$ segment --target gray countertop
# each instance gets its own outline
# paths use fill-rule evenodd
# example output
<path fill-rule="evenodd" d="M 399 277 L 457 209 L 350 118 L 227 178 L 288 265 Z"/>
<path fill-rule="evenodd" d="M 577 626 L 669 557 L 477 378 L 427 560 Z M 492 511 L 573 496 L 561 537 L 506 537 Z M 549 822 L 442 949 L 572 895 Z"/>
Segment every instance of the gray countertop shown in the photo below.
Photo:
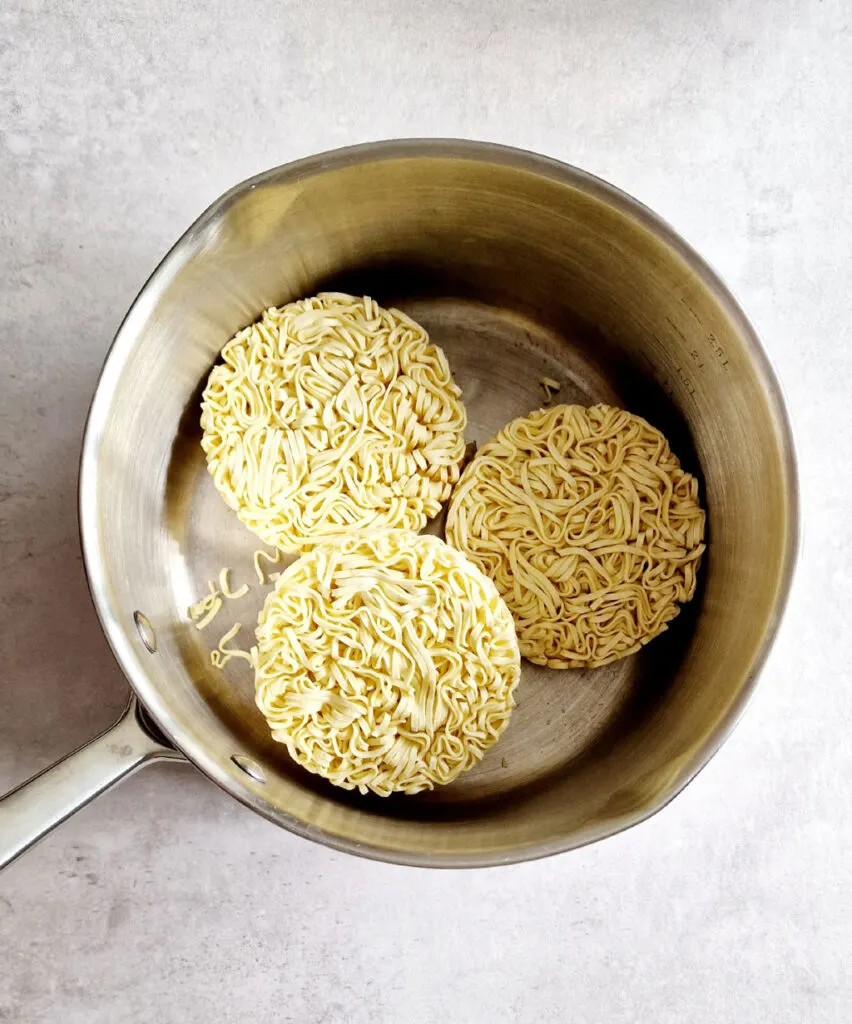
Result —
<path fill-rule="evenodd" d="M 0 686 L 0 790 L 13 785 L 111 723 L 128 692 L 90 606 L 76 539 L 76 461 L 88 402 L 113 331 L 152 266 L 205 205 L 234 182 L 268 166 L 343 144 L 385 137 L 443 135 L 493 140 L 549 153 L 615 182 L 662 214 L 722 272 L 754 321 L 786 387 L 800 450 L 805 541 L 790 609 L 754 701 L 732 739 L 686 792 L 656 818 L 606 843 L 543 862 L 489 871 L 432 873 L 355 860 L 294 838 L 248 812 L 189 769 L 172 765 L 138 775 L 78 815 L 0 877 L 0 1021 L 103 1024 L 239 1020 L 411 1024 L 577 1021 L 668 1024 L 848 1022 L 852 1009 L 852 687 L 848 678 L 852 645 L 852 516 L 852 8 L 847 0 L 580 0 L 574 3 L 494 0 L 361 0 L 65 3 L 10 0 L 0 8 L 0 460 L 2 679 Z"/>

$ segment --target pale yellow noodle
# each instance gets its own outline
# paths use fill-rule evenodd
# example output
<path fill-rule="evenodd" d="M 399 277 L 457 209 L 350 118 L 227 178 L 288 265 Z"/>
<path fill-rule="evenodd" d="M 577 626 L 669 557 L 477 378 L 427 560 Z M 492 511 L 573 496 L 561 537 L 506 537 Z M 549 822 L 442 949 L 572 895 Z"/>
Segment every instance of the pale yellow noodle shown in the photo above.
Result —
<path fill-rule="evenodd" d="M 342 787 L 386 796 L 393 792 L 412 794 L 450 782 L 478 761 L 507 725 L 514 704 L 513 693 L 519 677 L 519 654 L 511 615 L 492 582 L 462 555 L 435 537 L 384 530 L 345 537 L 317 546 L 284 571 L 262 609 L 256 632 L 256 698 L 274 736 L 300 765 Z"/>
<path fill-rule="evenodd" d="M 235 591 L 230 591 L 229 580 L 230 568 L 224 568 L 220 570 L 219 581 L 220 591 L 223 597 L 232 600 L 241 598 L 249 592 L 250 588 L 248 584 L 244 584 Z"/>
<path fill-rule="evenodd" d="M 253 648 L 250 652 L 235 648 L 225 647 L 237 634 L 241 628 L 241 623 L 237 622 L 220 639 L 217 649 L 213 650 L 210 655 L 211 664 L 215 667 L 223 667 L 233 658 L 242 659 L 254 664 Z"/>
<path fill-rule="evenodd" d="M 464 447 L 465 412 L 442 350 L 431 344 L 423 328 L 400 311 L 383 309 L 371 299 L 328 293 L 265 311 L 260 320 L 240 332 L 222 349 L 222 361 L 212 370 L 202 399 L 202 445 L 215 486 L 242 521 L 268 544 L 291 552 L 345 531 L 381 527 L 422 528 L 440 509 L 458 478 Z"/>
<path fill-rule="evenodd" d="M 541 379 L 540 384 L 545 394 L 545 400 L 548 404 L 553 397 L 553 396 L 561 390 L 562 385 L 557 381 L 549 377 L 545 377 Z"/>
<path fill-rule="evenodd" d="M 222 606 L 222 598 L 213 581 L 208 582 L 209 593 L 188 608 L 188 614 L 196 629 L 202 630 L 211 623 Z"/>
<path fill-rule="evenodd" d="M 267 578 L 261 565 L 259 560 L 264 559 L 273 564 L 277 564 L 280 560 L 281 556 L 281 552 L 278 548 L 271 554 L 261 549 L 254 552 L 253 558 L 255 571 L 257 575 L 259 583 L 263 585 L 267 582 Z M 270 574 L 268 579 L 272 579 L 274 574 Z"/>
<path fill-rule="evenodd" d="M 561 405 L 512 421 L 482 448 L 464 472 L 452 498 L 446 527 L 447 539 L 492 578 L 514 615 L 522 655 L 534 662 L 558 668 L 601 666 L 634 652 L 659 633 L 693 595 L 704 543 L 705 515 L 698 500 L 698 480 L 681 469 L 664 436 L 644 420 L 625 411 L 604 405 L 589 407 Z"/>

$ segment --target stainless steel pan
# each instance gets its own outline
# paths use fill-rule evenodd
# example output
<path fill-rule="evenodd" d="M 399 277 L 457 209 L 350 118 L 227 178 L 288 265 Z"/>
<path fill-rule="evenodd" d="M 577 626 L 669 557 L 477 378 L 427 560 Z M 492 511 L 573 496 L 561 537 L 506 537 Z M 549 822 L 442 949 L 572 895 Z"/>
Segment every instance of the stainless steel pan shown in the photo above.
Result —
<path fill-rule="evenodd" d="M 706 264 L 655 215 L 616 189 L 575 169 L 538 156 L 494 146 L 447 140 L 374 144 L 327 154 L 267 172 L 234 188 L 210 207 L 178 242 L 146 284 L 117 333 L 95 395 L 85 436 L 80 478 L 80 528 L 92 595 L 111 645 L 137 696 L 114 728 L 0 802 L 0 863 L 12 859 L 85 802 L 136 768 L 159 759 L 185 757 L 236 798 L 290 831 L 348 852 L 409 864 L 445 866 L 493 865 L 549 855 L 606 837 L 651 815 L 677 794 L 710 758 L 734 725 L 751 692 L 777 626 L 790 582 L 797 537 L 796 478 L 790 432 L 777 382 L 751 327 L 730 294 Z M 469 440 L 484 441 L 508 420 L 541 405 L 543 375 L 564 382 L 559 401 L 612 401 L 643 415 L 667 433 L 685 465 L 700 475 L 709 515 L 709 545 L 697 598 L 665 634 L 636 656 L 600 670 L 559 672 L 524 665 L 517 712 L 505 736 L 477 768 L 447 788 L 418 797 L 366 798 L 335 789 L 290 763 L 254 706 L 250 670 L 241 661 L 222 672 L 209 667 L 208 647 L 233 621 L 232 606 L 202 635 L 187 622 L 186 609 L 224 565 L 233 568 L 235 584 L 251 578 L 251 554 L 259 545 L 213 491 L 199 444 L 199 390 L 225 341 L 267 306 L 330 288 L 368 294 L 413 314 L 446 351 L 470 412 Z M 257 585 L 240 608 L 246 646 L 263 593 Z"/>

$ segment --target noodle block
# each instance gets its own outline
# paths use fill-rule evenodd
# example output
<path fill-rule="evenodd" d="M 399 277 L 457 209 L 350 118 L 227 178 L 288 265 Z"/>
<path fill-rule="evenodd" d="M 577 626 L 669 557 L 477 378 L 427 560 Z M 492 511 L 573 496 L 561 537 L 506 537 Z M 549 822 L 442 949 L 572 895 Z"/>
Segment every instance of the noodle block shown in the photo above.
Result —
<path fill-rule="evenodd" d="M 426 330 L 398 310 L 385 310 L 372 300 L 333 292 L 265 310 L 261 318 L 229 341 L 208 378 L 201 405 L 202 446 L 215 487 L 247 527 L 273 547 L 297 552 L 344 531 L 384 528 L 420 529 L 439 512 L 458 479 L 464 450 L 465 411 L 442 350 L 430 343 Z"/>
<path fill-rule="evenodd" d="M 699 502 L 697 478 L 682 470 L 665 437 L 642 418 L 612 406 L 558 405 L 512 421 L 482 447 L 465 470 L 451 500 L 446 526 L 447 540 L 491 577 L 514 615 L 521 653 L 534 663 L 557 668 L 600 667 L 635 652 L 663 630 L 695 592 L 697 573 L 704 550 L 705 514 Z"/>
<path fill-rule="evenodd" d="M 396 792 L 415 794 L 450 782 L 477 763 L 508 725 L 520 672 L 520 656 L 511 614 L 491 581 L 463 555 L 435 537 L 392 529 L 342 537 L 315 547 L 283 572 L 261 610 L 256 632 L 256 701 L 274 735 L 296 762 L 340 787 L 386 796 Z"/>

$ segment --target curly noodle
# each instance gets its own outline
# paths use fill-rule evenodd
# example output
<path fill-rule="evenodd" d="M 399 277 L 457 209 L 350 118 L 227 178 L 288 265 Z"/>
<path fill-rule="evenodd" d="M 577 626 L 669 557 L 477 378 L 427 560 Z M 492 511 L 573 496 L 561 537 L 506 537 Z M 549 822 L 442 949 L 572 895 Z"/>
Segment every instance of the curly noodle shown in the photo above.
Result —
<path fill-rule="evenodd" d="M 705 515 L 699 503 L 697 479 L 682 470 L 663 435 L 638 416 L 603 404 L 591 407 L 561 405 L 512 421 L 484 446 L 467 467 L 453 495 L 447 522 L 447 539 L 491 577 L 513 613 L 522 654 L 534 663 L 560 668 L 602 666 L 634 652 L 658 634 L 694 594 L 703 545 Z"/>
<path fill-rule="evenodd" d="M 520 657 L 511 615 L 492 582 L 460 553 L 437 538 L 404 531 L 376 531 L 319 545 L 284 571 L 262 609 L 256 632 L 256 700 L 276 739 L 285 745 L 296 762 L 346 789 L 371 790 L 383 797 L 397 791 L 412 794 L 447 783 L 475 764 L 499 737 L 509 721 L 520 671 Z"/>
<path fill-rule="evenodd" d="M 222 350 L 222 361 L 211 371 L 202 401 L 202 443 L 210 473 L 220 494 L 246 525 L 269 544 L 288 551 L 299 550 L 344 531 L 382 527 L 421 529 L 439 510 L 457 480 L 464 449 L 465 412 L 442 350 L 431 344 L 423 328 L 398 310 L 385 310 L 371 299 L 327 293 L 264 311 L 260 320 L 238 333 Z"/>

